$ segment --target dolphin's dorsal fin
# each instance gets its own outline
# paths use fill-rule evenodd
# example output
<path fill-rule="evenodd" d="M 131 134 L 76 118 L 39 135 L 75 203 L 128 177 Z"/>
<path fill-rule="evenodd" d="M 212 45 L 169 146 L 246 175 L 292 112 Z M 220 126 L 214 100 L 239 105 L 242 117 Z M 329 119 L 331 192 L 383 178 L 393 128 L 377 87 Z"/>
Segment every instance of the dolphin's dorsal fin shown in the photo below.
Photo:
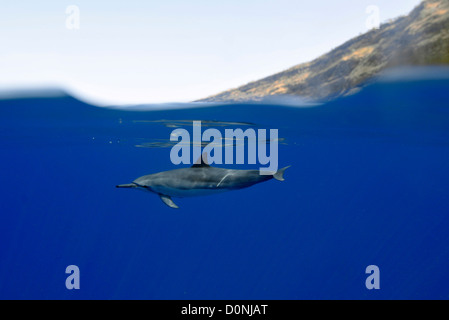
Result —
<path fill-rule="evenodd" d="M 159 195 L 162 201 L 168 206 L 172 208 L 177 208 L 175 209 L 179 208 L 173 201 L 170 196 L 159 194 L 161 195 Z"/>
<path fill-rule="evenodd" d="M 208 163 L 208 152 L 206 151 L 202 153 L 202 154 L 199 158 L 192 166 L 192 168 L 207 167 L 211 166 Z"/>

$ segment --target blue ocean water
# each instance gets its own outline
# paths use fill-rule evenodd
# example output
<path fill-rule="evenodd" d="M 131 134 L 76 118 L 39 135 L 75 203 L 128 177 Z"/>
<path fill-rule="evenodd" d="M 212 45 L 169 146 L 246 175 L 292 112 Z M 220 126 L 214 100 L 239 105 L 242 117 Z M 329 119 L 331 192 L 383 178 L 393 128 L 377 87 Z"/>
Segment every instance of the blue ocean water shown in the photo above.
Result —
<path fill-rule="evenodd" d="M 133 111 L 91 106 L 68 96 L 0 100 L 0 299 L 449 299 L 449 76 L 392 79 L 372 83 L 357 94 L 316 106 L 300 107 L 271 104 L 237 104 L 164 110 Z M 274 128 L 279 130 L 279 166 L 293 166 L 286 171 L 284 182 L 273 180 L 245 189 L 205 197 L 174 199 L 181 209 L 175 210 L 164 205 L 156 195 L 115 188 L 117 184 L 130 182 L 141 175 L 177 168 L 170 161 L 170 134 L 175 127 L 191 129 L 191 120 L 201 120 L 215 128 Z M 80 290 L 68 290 L 65 285 L 67 265 L 77 265 L 80 270 Z M 378 265 L 380 272 L 380 289 L 368 290 L 365 285 L 367 265 Z M 258 168 L 253 165 L 228 166 L 237 169 Z"/>

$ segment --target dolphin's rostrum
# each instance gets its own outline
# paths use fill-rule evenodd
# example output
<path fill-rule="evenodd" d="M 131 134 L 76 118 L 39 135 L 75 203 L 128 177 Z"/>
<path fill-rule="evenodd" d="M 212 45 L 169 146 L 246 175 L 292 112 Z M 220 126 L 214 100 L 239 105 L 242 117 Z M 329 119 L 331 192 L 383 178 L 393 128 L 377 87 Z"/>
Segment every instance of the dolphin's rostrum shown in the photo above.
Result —
<path fill-rule="evenodd" d="M 259 170 L 240 170 L 211 167 L 207 162 L 207 154 L 203 153 L 199 160 L 190 168 L 177 169 L 146 175 L 138 178 L 129 184 L 123 184 L 115 186 L 118 188 L 134 188 L 149 191 L 158 194 L 163 202 L 168 206 L 172 208 L 179 208 L 170 197 L 186 197 L 206 195 L 249 187 L 255 184 L 269 180 L 273 178 L 280 181 L 284 181 L 283 175 L 285 170 L 290 166 L 285 167 L 270 175 L 261 175 Z"/>

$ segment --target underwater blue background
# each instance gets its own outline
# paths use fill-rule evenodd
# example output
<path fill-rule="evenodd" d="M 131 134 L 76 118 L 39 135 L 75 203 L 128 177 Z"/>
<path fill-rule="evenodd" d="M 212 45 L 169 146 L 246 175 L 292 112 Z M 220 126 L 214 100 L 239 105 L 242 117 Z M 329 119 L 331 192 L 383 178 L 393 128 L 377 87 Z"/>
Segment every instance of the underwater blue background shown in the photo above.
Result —
<path fill-rule="evenodd" d="M 448 77 L 400 79 L 371 83 L 359 93 L 317 106 L 299 107 L 271 104 L 237 104 L 187 108 L 178 110 L 132 111 L 95 107 L 68 96 L 40 98 L 6 99 L 0 101 L 0 299 L 449 299 L 449 81 Z M 279 130 L 279 167 L 290 165 L 283 182 L 273 180 L 245 189 L 205 197 L 174 199 L 181 209 L 175 210 L 164 205 L 156 195 L 115 188 L 117 184 L 130 182 L 141 175 L 177 168 L 170 161 L 169 136 L 174 127 L 192 128 L 187 120 L 218 120 L 216 128 L 274 128 Z M 372 264 L 380 267 L 380 290 L 367 290 L 365 268 Z M 73 264 L 80 268 L 80 290 L 67 290 L 65 268 Z M 222 165 L 238 169 L 259 168 L 253 165 Z M 243 127 L 238 125 L 224 126 L 225 122 L 242 122 Z"/>

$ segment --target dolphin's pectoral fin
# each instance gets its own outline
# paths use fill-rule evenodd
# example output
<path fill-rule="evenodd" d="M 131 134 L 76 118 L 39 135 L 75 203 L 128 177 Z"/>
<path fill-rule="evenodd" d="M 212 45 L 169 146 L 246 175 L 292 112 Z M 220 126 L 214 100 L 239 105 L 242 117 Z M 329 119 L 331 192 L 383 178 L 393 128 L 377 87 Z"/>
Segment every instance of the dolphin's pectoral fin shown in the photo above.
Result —
<path fill-rule="evenodd" d="M 161 195 L 159 195 L 162 201 L 168 206 L 172 208 L 177 208 L 175 209 L 179 208 L 173 201 L 170 196 L 159 194 Z"/>

